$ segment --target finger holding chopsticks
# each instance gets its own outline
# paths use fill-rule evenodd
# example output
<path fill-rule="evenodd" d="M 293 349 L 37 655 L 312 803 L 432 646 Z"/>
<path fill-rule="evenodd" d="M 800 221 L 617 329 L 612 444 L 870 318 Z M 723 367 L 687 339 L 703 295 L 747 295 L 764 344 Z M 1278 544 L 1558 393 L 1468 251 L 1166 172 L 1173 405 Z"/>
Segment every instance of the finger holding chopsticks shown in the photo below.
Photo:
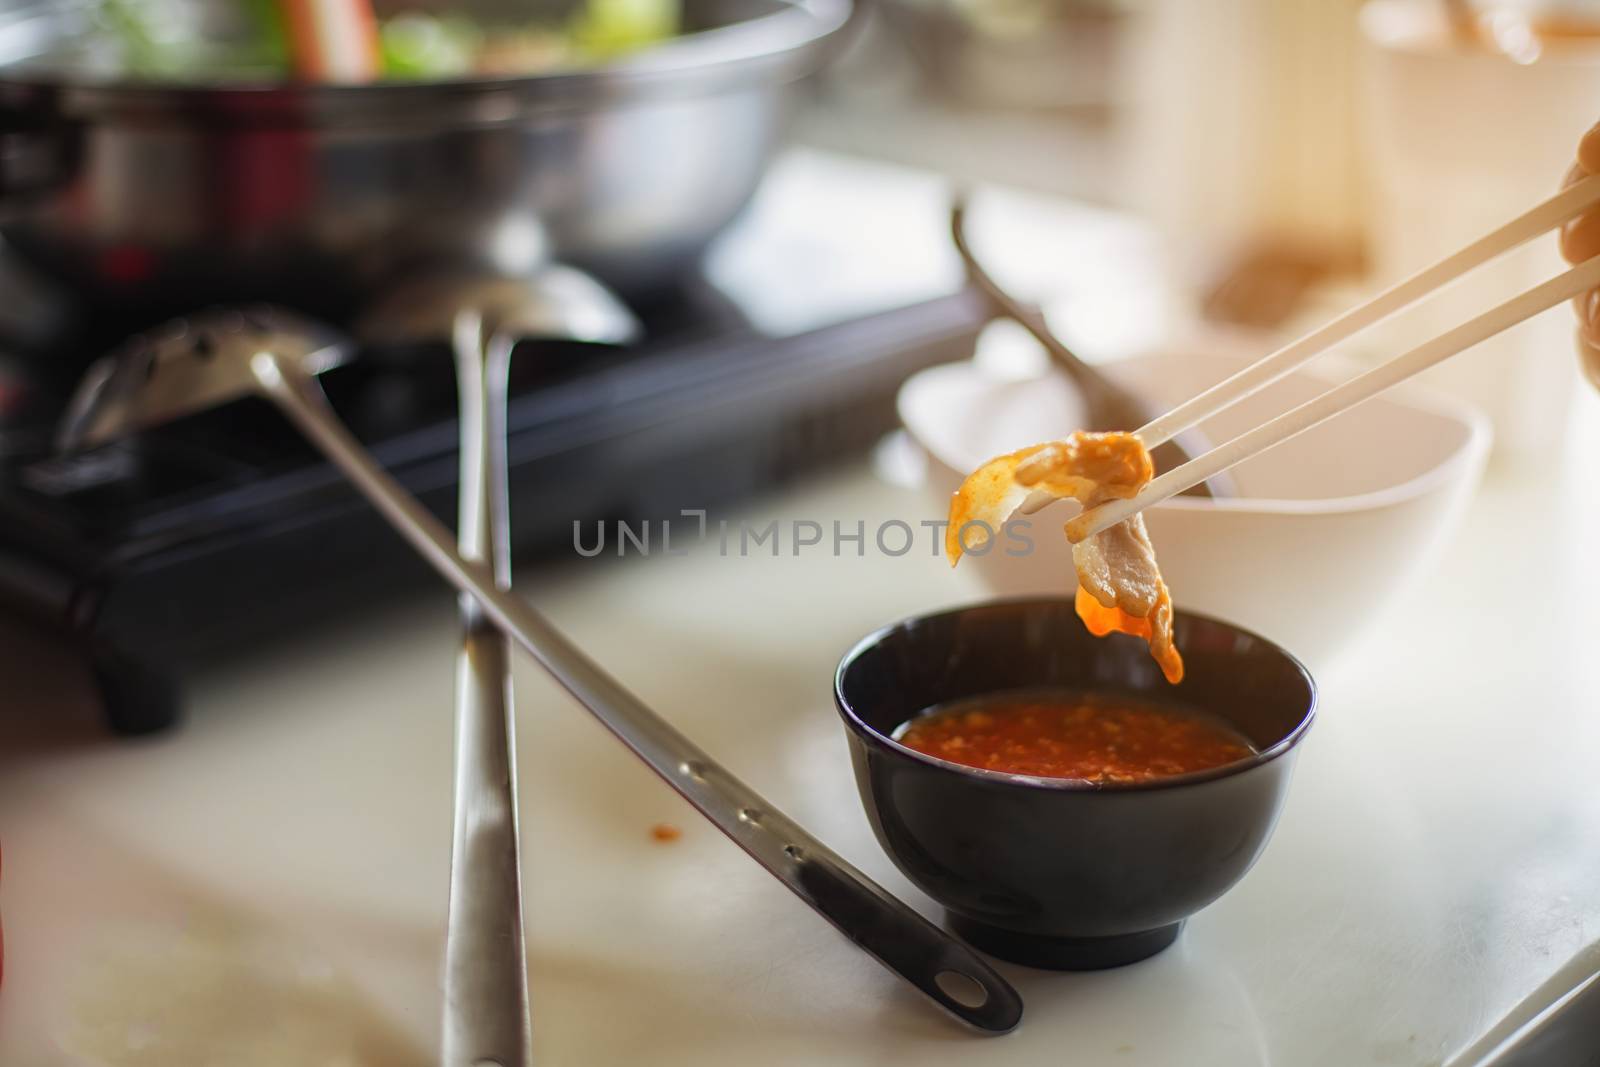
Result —
<path fill-rule="evenodd" d="M 1600 286 L 1600 256 L 1596 256 L 1443 334 L 1223 444 L 1152 481 L 1137 496 L 1088 509 L 1066 525 L 1068 538 L 1075 543 L 1289 438 L 1542 311 Z M 1600 201 L 1600 174 L 1582 179 L 1498 229 L 1207 390 L 1136 431 L 1149 448 L 1270 385 L 1339 342 L 1392 315 L 1475 268 L 1566 222 Z"/>
<path fill-rule="evenodd" d="M 1581 365 L 1590 383 L 1600 390 L 1600 290 L 1592 290 L 1574 301 L 1579 320 L 1579 352 Z M 1561 230 L 1561 252 L 1570 262 L 1579 263 L 1600 253 L 1600 209 L 1591 208 L 1568 221 Z M 1593 175 L 1600 174 L 1600 122 L 1586 132 L 1580 142 L 1575 162 L 1567 175 L 1566 185 L 1574 185 Z"/>

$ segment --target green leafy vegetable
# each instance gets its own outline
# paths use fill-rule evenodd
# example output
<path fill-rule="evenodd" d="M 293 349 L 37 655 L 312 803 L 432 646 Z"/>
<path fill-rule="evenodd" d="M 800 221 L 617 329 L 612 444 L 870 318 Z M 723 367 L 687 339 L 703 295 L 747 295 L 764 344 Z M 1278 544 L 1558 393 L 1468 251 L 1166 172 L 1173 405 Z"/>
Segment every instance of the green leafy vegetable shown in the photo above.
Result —
<path fill-rule="evenodd" d="M 412 80 L 441 79 L 479 74 L 516 75 L 570 68 L 615 57 L 674 37 L 680 30 L 680 0 L 586 0 L 564 24 L 533 20 L 487 25 L 455 12 L 409 12 L 381 20 L 379 30 L 383 77 Z M 98 0 L 96 48 L 108 43 L 120 72 L 141 78 L 236 78 L 242 76 L 287 77 L 290 69 L 286 26 L 277 0 L 205 0 L 206 27 L 223 29 L 211 37 L 184 30 L 187 21 L 172 0 Z"/>
<path fill-rule="evenodd" d="M 380 30 L 381 51 L 384 73 L 390 77 L 407 78 L 435 78 L 457 76 L 473 72 L 476 56 L 482 45 L 482 34 L 473 22 L 461 16 L 436 16 L 418 13 L 411 13 L 384 20 Z"/>
<path fill-rule="evenodd" d="M 679 32 L 680 8 L 678 0 L 589 0 L 569 24 L 568 31 L 574 43 L 587 54 L 597 57 L 611 57 L 641 48 L 675 36 Z"/>

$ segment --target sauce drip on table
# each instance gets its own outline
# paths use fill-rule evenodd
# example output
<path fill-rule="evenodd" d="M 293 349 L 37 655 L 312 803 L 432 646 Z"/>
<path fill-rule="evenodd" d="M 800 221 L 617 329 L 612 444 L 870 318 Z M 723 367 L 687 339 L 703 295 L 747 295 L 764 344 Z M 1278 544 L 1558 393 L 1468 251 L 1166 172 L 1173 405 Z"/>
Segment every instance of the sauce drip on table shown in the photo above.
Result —
<path fill-rule="evenodd" d="M 895 735 L 899 743 L 925 754 L 971 767 L 1039 777 L 1080 779 L 1100 784 L 1138 782 L 1213 768 L 1248 757 L 1255 752 L 1248 740 L 1219 718 L 1193 709 L 1117 695 L 1051 690 L 1029 690 L 990 695 L 935 707 L 906 722 Z"/>

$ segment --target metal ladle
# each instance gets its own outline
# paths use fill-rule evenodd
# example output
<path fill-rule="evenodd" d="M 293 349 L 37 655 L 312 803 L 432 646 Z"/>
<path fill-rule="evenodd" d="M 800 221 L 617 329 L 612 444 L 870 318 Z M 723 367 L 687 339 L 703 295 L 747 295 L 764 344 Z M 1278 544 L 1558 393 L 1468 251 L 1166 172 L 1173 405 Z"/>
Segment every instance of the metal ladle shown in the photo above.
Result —
<path fill-rule="evenodd" d="M 1022 1018 L 1022 998 L 974 951 L 934 925 L 859 872 L 729 772 L 609 675 L 517 596 L 498 587 L 491 567 L 462 558 L 444 526 L 377 464 L 331 410 L 314 376 L 347 360 L 350 347 L 324 327 L 281 310 L 247 309 L 215 312 L 178 322 L 93 365 L 68 411 L 61 438 L 65 448 L 90 447 L 250 394 L 265 395 L 331 461 L 428 562 L 461 591 L 475 596 L 484 613 L 537 660 L 555 679 L 670 785 L 769 872 L 854 942 L 960 1020 L 988 1033 L 1008 1033 Z"/>
<path fill-rule="evenodd" d="M 527 1067 L 533 1061 L 521 890 L 514 745 L 514 698 L 506 640 L 471 596 L 462 595 L 463 637 L 457 668 L 455 816 L 445 952 L 441 1067 Z M 510 589 L 511 573 L 506 451 L 507 380 L 511 355 L 519 341 L 545 338 L 622 345 L 638 335 L 633 315 L 595 280 L 568 268 L 552 265 L 524 278 L 452 274 L 426 275 L 399 287 L 367 314 L 359 328 L 363 338 L 379 344 L 449 341 L 454 355 L 459 409 L 460 459 L 457 547 L 464 560 L 491 566 L 498 589 Z"/>

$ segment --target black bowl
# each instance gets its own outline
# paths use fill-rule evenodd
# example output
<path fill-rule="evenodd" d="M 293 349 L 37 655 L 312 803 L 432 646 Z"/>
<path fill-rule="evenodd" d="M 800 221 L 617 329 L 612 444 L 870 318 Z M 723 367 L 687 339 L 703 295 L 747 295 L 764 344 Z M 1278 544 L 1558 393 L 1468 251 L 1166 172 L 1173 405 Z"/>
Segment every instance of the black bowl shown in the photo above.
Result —
<path fill-rule="evenodd" d="M 984 951 L 1015 962 L 1056 969 L 1092 969 L 1134 962 L 1173 944 L 1186 918 L 1224 893 L 1250 868 L 1265 846 L 1285 796 L 1297 744 L 1314 719 L 1315 686 L 1304 666 L 1277 645 L 1229 624 L 1181 610 L 1176 617 L 1176 640 L 1187 664 L 1184 682 L 1169 687 L 1142 640 L 1121 635 L 1097 639 L 1085 630 L 1070 600 L 1053 598 L 992 602 L 903 621 L 868 636 L 845 657 L 836 673 L 835 696 L 847 730 L 859 790 L 878 840 L 905 875 L 947 909 L 951 929 Z M 1057 687 L 1178 701 L 1222 717 L 1252 741 L 1259 754 L 1220 768 L 1138 783 L 1100 785 L 974 769 L 918 753 L 890 739 L 896 727 L 930 706 L 986 694 L 1037 687 Z"/>

